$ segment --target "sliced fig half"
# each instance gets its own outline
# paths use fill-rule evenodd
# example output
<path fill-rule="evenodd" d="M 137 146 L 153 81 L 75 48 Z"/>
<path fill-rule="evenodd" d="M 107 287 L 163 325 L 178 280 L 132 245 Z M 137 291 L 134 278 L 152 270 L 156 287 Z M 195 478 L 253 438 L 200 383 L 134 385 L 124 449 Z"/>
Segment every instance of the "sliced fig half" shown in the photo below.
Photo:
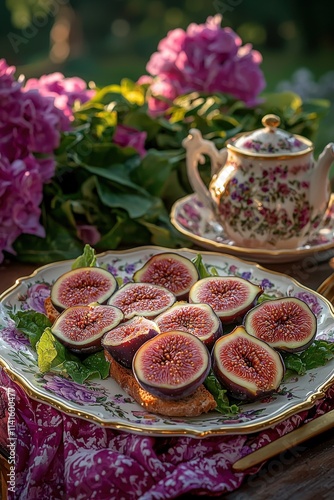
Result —
<path fill-rule="evenodd" d="M 273 300 L 267 300 L 256 306 L 247 313 L 244 319 L 244 324 L 247 331 L 252 335 L 266 342 L 273 347 L 281 351 L 294 352 L 299 352 L 305 350 L 314 340 L 317 330 L 317 321 L 315 316 L 307 304 L 303 301 L 294 297 L 284 297 Z"/>
<path fill-rule="evenodd" d="M 223 323 L 229 323 L 240 320 L 247 311 L 253 307 L 258 298 L 263 292 L 262 288 L 254 284 L 249 281 L 239 277 L 225 276 L 216 276 L 201 279 L 193 285 L 189 293 L 189 302 L 194 303 L 206 303 L 210 305 Z"/>
<path fill-rule="evenodd" d="M 101 340 L 104 334 L 109 330 L 116 327 L 122 321 L 124 316 L 121 310 L 113 306 L 105 305 L 91 305 L 87 306 L 76 306 L 70 307 L 63 311 L 56 320 L 51 328 L 52 333 L 57 339 L 74 352 L 82 354 L 85 353 L 92 353 L 102 349 Z"/>
<path fill-rule="evenodd" d="M 155 322 L 146 318 L 139 316 L 135 316 L 134 318 L 120 324 L 105 334 L 102 340 L 102 345 L 111 355 L 115 360 L 127 368 L 131 368 L 134 355 L 140 346 L 145 342 L 160 333 L 159 328 Z"/>
<path fill-rule="evenodd" d="M 215 375 L 231 396 L 243 401 L 253 401 L 269 395 L 277 391 L 285 373 L 285 368 L 284 363 L 280 354 L 264 342 L 248 334 L 243 326 L 238 326 L 230 333 L 219 338 L 214 345 L 212 352 L 212 368 Z"/>
<path fill-rule="evenodd" d="M 207 346 L 209 350 L 213 347 L 214 342 L 221 336 L 223 332 L 222 323 L 210 305 L 206 304 L 191 304 L 184 302 L 176 302 L 173 306 L 166 311 L 155 318 L 155 321 L 162 332 L 173 330 L 185 331 L 191 333 L 200 339 Z"/>
<path fill-rule="evenodd" d="M 54 283 L 51 290 L 51 299 L 52 303 L 57 310 L 61 311 L 69 307 L 77 305 L 87 305 L 93 302 L 104 304 L 115 291 L 118 287 L 116 278 L 109 272 L 103 268 L 93 267 L 84 267 L 72 270 L 60 276 Z"/>
<path fill-rule="evenodd" d="M 170 252 L 163 252 L 153 256 L 146 262 L 144 266 L 139 269 L 134 273 L 133 278 L 134 282 L 145 282 L 163 286 L 172 292 L 178 299 L 187 298 L 191 286 L 200 278 L 196 267 L 191 260 L 176 253 Z"/>
<path fill-rule="evenodd" d="M 175 400 L 184 398 L 194 393 L 199 386 L 203 383 L 209 372 L 211 367 L 211 361 L 209 352 L 205 345 L 196 337 L 190 333 L 178 331 L 170 331 L 161 333 L 143 344 L 138 350 L 133 358 L 132 369 L 135 377 L 143 389 L 158 397 L 168 400 Z"/>
<path fill-rule="evenodd" d="M 158 315 L 175 303 L 176 299 L 174 294 L 162 286 L 146 283 L 136 283 L 130 282 L 120 287 L 110 298 L 108 302 L 111 305 L 118 307 L 123 311 L 125 319 L 130 319 L 137 315 L 147 317 L 151 319 Z"/>

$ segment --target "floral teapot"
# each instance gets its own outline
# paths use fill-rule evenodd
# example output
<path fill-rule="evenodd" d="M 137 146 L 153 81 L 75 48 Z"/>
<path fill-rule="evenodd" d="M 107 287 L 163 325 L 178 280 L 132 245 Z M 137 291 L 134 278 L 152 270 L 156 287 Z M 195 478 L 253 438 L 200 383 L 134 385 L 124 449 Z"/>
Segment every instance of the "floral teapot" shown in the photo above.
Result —
<path fill-rule="evenodd" d="M 328 144 L 315 163 L 313 156 L 313 143 L 304 137 L 290 134 L 279 128 L 280 120 L 277 115 L 265 115 L 262 120 L 264 128 L 238 135 L 227 141 L 226 148 L 218 151 L 213 143 L 202 138 L 201 133 L 196 129 L 191 129 L 183 144 L 187 151 L 187 173 L 189 181 L 199 200 L 213 212 L 215 219 L 219 221 L 228 237 L 237 245 L 250 248 L 276 249 L 295 248 L 305 244 L 322 220 L 328 206 L 330 197 L 330 184 L 327 173 L 334 158 L 334 143 Z M 199 174 L 198 165 L 205 162 L 205 154 L 211 158 L 211 179 L 208 189 Z"/>

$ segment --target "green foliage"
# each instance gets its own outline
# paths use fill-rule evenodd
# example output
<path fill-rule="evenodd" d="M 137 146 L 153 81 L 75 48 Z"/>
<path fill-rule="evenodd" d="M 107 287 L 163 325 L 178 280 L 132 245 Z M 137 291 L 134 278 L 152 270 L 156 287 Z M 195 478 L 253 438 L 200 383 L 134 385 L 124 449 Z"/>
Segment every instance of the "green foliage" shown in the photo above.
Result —
<path fill-rule="evenodd" d="M 30 343 L 34 349 L 45 329 L 50 327 L 51 323 L 47 317 L 43 314 L 32 310 L 28 310 L 26 311 L 18 311 L 14 314 L 11 315 L 11 319 L 14 321 L 16 328 L 20 331 L 29 339 Z"/>
<path fill-rule="evenodd" d="M 213 396 L 217 404 L 216 410 L 225 415 L 229 415 L 238 414 L 240 410 L 237 404 L 230 403 L 227 393 L 226 389 L 223 388 L 217 379 L 211 371 L 206 378 L 204 384 L 207 389 Z"/>
<path fill-rule="evenodd" d="M 307 370 L 311 370 L 318 367 L 323 366 L 329 361 L 334 358 L 334 343 L 329 342 L 322 340 L 315 340 L 306 350 L 300 353 L 284 354 L 284 362 L 287 370 L 285 378 L 298 374 L 299 375 L 304 375 Z"/>
<path fill-rule="evenodd" d="M 25 234 L 16 241 L 15 248 L 21 260 L 42 263 L 77 257 L 81 252 L 82 245 L 78 228 L 82 225 L 95 227 L 101 236 L 94 248 L 98 251 L 151 243 L 172 248 L 190 245 L 188 241 L 175 230 L 170 221 L 169 214 L 172 204 L 179 198 L 191 192 L 186 173 L 185 154 L 182 142 L 192 127 L 198 128 L 204 137 L 213 141 L 221 149 L 227 139 L 238 133 L 261 127 L 261 120 L 264 114 L 272 111 L 281 117 L 282 128 L 312 138 L 327 107 L 325 101 L 302 102 L 299 96 L 292 93 L 269 94 L 255 107 L 249 108 L 242 102 L 221 94 L 207 95 L 194 92 L 180 97 L 171 102 L 165 116 L 153 117 L 147 112 L 146 97 L 146 87 L 125 79 L 118 85 L 112 85 L 99 89 L 92 100 L 77 108 L 73 129 L 63 134 L 61 143 L 56 153 L 57 166 L 55 175 L 51 183 L 45 186 L 43 205 L 43 224 L 46 230 L 46 239 Z M 119 123 L 146 133 L 146 154 L 142 159 L 134 148 L 120 147 L 112 141 L 115 130 Z M 203 178 L 207 183 L 210 176 L 210 166 L 206 164 L 203 168 Z"/>
<path fill-rule="evenodd" d="M 79 256 L 77 258 L 73 263 L 71 267 L 72 269 L 73 270 L 78 268 L 87 267 L 92 267 L 96 266 L 96 258 L 95 251 L 90 245 L 86 244 L 84 247 L 83 253 Z"/>
<path fill-rule="evenodd" d="M 30 310 L 26 311 L 19 311 L 11 315 L 17 329 L 23 333 L 29 340 L 32 346 L 36 350 L 37 356 L 37 361 L 40 372 L 45 373 L 51 371 L 60 374 L 65 377 L 69 377 L 77 383 L 83 383 L 85 380 L 94 378 L 105 379 L 109 374 L 109 364 L 106 360 L 103 351 L 80 357 L 73 354 L 52 335 L 50 320 L 43 314 Z"/>

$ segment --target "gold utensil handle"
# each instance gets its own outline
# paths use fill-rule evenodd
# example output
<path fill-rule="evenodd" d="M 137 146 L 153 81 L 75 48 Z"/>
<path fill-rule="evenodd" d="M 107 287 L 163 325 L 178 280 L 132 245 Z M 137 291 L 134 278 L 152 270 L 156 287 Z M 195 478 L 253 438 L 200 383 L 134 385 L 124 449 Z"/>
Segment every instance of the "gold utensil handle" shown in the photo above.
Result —
<path fill-rule="evenodd" d="M 334 427 L 334 409 L 329 412 L 320 416 L 272 442 L 265 446 L 253 452 L 234 463 L 232 467 L 234 471 L 239 472 L 246 470 L 267 460 L 288 449 L 293 447 L 306 440 Z"/>
<path fill-rule="evenodd" d="M 333 273 L 321 283 L 322 284 L 318 287 L 317 292 L 324 296 L 327 300 L 333 304 L 334 300 L 334 273 Z"/>

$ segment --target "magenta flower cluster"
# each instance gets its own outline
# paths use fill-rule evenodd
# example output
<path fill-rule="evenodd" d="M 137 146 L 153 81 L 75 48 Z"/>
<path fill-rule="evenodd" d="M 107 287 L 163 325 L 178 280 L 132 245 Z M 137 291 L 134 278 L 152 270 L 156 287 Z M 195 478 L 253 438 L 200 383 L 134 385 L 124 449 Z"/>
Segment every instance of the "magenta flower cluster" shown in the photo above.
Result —
<path fill-rule="evenodd" d="M 249 44 L 243 45 L 240 37 L 229 27 L 221 28 L 222 16 L 218 14 L 213 17 L 209 17 L 204 24 L 190 24 L 186 31 L 182 29 L 176 29 L 169 32 L 166 38 L 162 39 L 158 46 L 158 51 L 152 54 L 146 68 L 150 76 L 144 76 L 139 79 L 139 83 L 149 83 L 148 105 L 151 114 L 156 115 L 165 111 L 169 106 L 171 101 L 180 95 L 195 91 L 207 93 L 226 93 L 245 102 L 249 107 L 257 102 L 258 96 L 265 86 L 265 79 L 259 66 L 262 61 L 262 55 Z"/>
<path fill-rule="evenodd" d="M 86 90 L 86 84 L 78 78 L 68 79 L 57 73 L 37 80 L 29 80 L 26 84 L 15 78 L 15 67 L 7 65 L 5 60 L 1 58 L 0 63 L 0 262 L 4 259 L 3 251 L 14 253 L 12 245 L 21 233 L 37 235 L 43 237 L 45 232 L 40 222 L 41 211 L 40 206 L 43 195 L 43 187 L 54 175 L 55 163 L 53 152 L 60 142 L 60 132 L 69 128 L 72 117 L 71 107 L 75 100 L 83 101 L 90 98 L 90 93 Z"/>
<path fill-rule="evenodd" d="M 62 130 L 67 130 L 69 127 L 69 122 L 74 120 L 73 109 L 76 102 L 82 103 L 86 102 L 94 96 L 95 90 L 86 88 L 86 82 L 80 78 L 76 77 L 69 78 L 65 78 L 63 74 L 58 72 L 45 75 L 38 79 L 28 79 L 25 85 L 25 90 L 36 89 L 42 96 L 51 97 L 54 99 L 54 106 L 62 111 L 61 115 L 61 126 Z"/>

